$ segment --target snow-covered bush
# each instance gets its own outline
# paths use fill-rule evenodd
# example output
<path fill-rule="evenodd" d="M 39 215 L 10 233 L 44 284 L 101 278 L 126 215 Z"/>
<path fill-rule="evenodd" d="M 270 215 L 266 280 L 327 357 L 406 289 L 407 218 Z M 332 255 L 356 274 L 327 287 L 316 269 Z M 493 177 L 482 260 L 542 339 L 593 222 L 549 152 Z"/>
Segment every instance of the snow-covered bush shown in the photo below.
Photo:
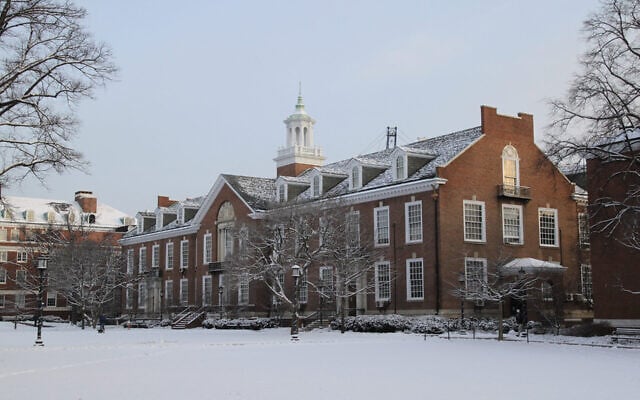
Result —
<path fill-rule="evenodd" d="M 278 321 L 270 318 L 241 318 L 237 319 L 205 319 L 202 324 L 204 328 L 211 329 L 211 328 L 220 329 L 236 329 L 257 330 L 261 330 L 261 329 L 278 327 L 279 325 Z"/>
<path fill-rule="evenodd" d="M 498 321 L 486 318 L 480 319 L 471 318 L 462 320 L 458 318 L 454 319 L 449 319 L 437 316 L 421 316 L 409 317 L 392 314 L 387 315 L 363 315 L 345 318 L 345 324 L 344 329 L 348 331 L 361 332 L 388 332 L 405 331 L 423 334 L 440 334 L 447 331 L 470 330 L 475 329 L 481 331 L 490 331 L 495 332 L 498 328 Z M 512 329 L 516 329 L 517 325 L 514 318 L 510 318 L 503 321 L 503 328 L 506 333 Z M 331 322 L 331 329 L 337 330 L 341 329 L 341 320 L 337 319 Z"/>

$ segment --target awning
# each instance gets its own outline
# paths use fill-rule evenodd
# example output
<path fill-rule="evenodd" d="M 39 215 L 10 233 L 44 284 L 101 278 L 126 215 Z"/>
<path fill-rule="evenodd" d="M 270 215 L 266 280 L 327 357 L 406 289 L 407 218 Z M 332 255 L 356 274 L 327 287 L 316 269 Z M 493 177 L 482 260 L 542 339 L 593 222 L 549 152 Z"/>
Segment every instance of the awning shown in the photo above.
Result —
<path fill-rule="evenodd" d="M 506 264 L 500 268 L 501 272 L 505 275 L 517 275 L 521 273 L 531 274 L 532 273 L 563 273 L 567 268 L 557 263 L 530 258 L 516 258 Z"/>

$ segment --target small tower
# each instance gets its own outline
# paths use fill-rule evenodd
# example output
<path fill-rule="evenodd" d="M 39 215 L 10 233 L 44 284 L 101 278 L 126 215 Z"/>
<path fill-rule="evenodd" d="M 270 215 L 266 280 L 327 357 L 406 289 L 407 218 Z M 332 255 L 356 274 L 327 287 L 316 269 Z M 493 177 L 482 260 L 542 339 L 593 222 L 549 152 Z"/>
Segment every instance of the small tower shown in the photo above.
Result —
<path fill-rule="evenodd" d="M 321 166 L 325 159 L 320 148 L 314 145 L 313 126 L 316 121 L 307 114 L 305 110 L 302 96 L 300 88 L 295 111 L 284 122 L 286 126 L 286 146 L 278 149 L 277 157 L 274 158 L 277 168 L 277 176 L 296 176 L 308 169 L 317 166 Z"/>

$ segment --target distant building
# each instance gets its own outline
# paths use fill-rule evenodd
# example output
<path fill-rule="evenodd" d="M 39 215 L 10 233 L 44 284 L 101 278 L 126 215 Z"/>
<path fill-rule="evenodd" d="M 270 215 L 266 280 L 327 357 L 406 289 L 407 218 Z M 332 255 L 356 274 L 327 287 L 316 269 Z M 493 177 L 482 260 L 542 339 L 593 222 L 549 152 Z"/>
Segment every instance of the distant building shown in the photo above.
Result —
<path fill-rule="evenodd" d="M 38 244 L 36 236 L 50 230 L 66 232 L 80 226 L 86 227 L 90 232 L 90 237 L 98 239 L 107 234 L 113 234 L 117 240 L 136 221 L 124 213 L 102 203 L 90 191 L 77 191 L 73 201 L 68 201 L 8 196 L 3 197 L 0 206 L 0 316 L 33 315 L 36 308 L 35 294 L 24 283 L 30 277 L 37 276 L 35 261 L 39 254 Z M 67 318 L 71 310 L 64 297 L 52 290 L 48 290 L 44 298 L 44 313 Z"/>
<path fill-rule="evenodd" d="M 548 309 L 561 310 L 561 319 L 592 319 L 589 276 L 581 265 L 588 265 L 588 248 L 582 247 L 578 220 L 586 205 L 586 193 L 571 182 L 551 163 L 534 143 L 533 116 L 526 114 L 510 117 L 498 115 L 495 108 L 481 106 L 481 126 L 327 164 L 321 150 L 314 143 L 313 120 L 306 112 L 300 95 L 294 113 L 285 120 L 285 147 L 278 149 L 276 158 L 277 176 L 273 178 L 220 175 L 206 196 L 181 202 L 159 196 L 156 211 L 138 214 L 138 229 L 127 234 L 121 241 L 129 261 L 128 272 L 148 277 L 135 287 L 130 287 L 124 306 L 127 313 L 140 316 L 163 312 L 177 312 L 189 307 L 217 310 L 223 307 L 234 307 L 246 315 L 269 315 L 272 311 L 271 295 L 258 283 L 231 288 L 225 286 L 224 259 L 239 246 L 230 228 L 258 222 L 260 215 L 283 203 L 322 201 L 328 198 L 340 199 L 351 206 L 351 214 L 360 225 L 374 233 L 375 246 L 384 253 L 375 265 L 376 292 L 357 296 L 352 307 L 354 313 L 374 314 L 381 313 L 458 315 L 463 307 L 470 313 L 495 314 L 497 306 L 469 299 L 461 301 L 450 292 L 469 283 L 472 277 L 487 276 L 508 262 L 519 267 L 501 273 L 534 273 L 543 278 L 538 285 L 529 313 L 538 317 Z M 309 292 L 304 310 L 311 315 L 320 305 L 318 295 Z M 322 278 L 321 266 L 315 266 L 306 279 L 316 282 Z M 512 307 L 527 307 L 519 302 L 513 302 Z"/>

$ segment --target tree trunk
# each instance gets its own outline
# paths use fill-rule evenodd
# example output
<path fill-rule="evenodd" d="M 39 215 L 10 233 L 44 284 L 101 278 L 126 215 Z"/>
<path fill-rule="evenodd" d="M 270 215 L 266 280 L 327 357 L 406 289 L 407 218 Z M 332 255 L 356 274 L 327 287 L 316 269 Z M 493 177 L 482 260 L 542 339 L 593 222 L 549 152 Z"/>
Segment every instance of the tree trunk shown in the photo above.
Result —
<path fill-rule="evenodd" d="M 499 312 L 498 329 L 498 340 L 501 341 L 503 340 L 503 300 L 498 301 L 499 308 Z"/>

